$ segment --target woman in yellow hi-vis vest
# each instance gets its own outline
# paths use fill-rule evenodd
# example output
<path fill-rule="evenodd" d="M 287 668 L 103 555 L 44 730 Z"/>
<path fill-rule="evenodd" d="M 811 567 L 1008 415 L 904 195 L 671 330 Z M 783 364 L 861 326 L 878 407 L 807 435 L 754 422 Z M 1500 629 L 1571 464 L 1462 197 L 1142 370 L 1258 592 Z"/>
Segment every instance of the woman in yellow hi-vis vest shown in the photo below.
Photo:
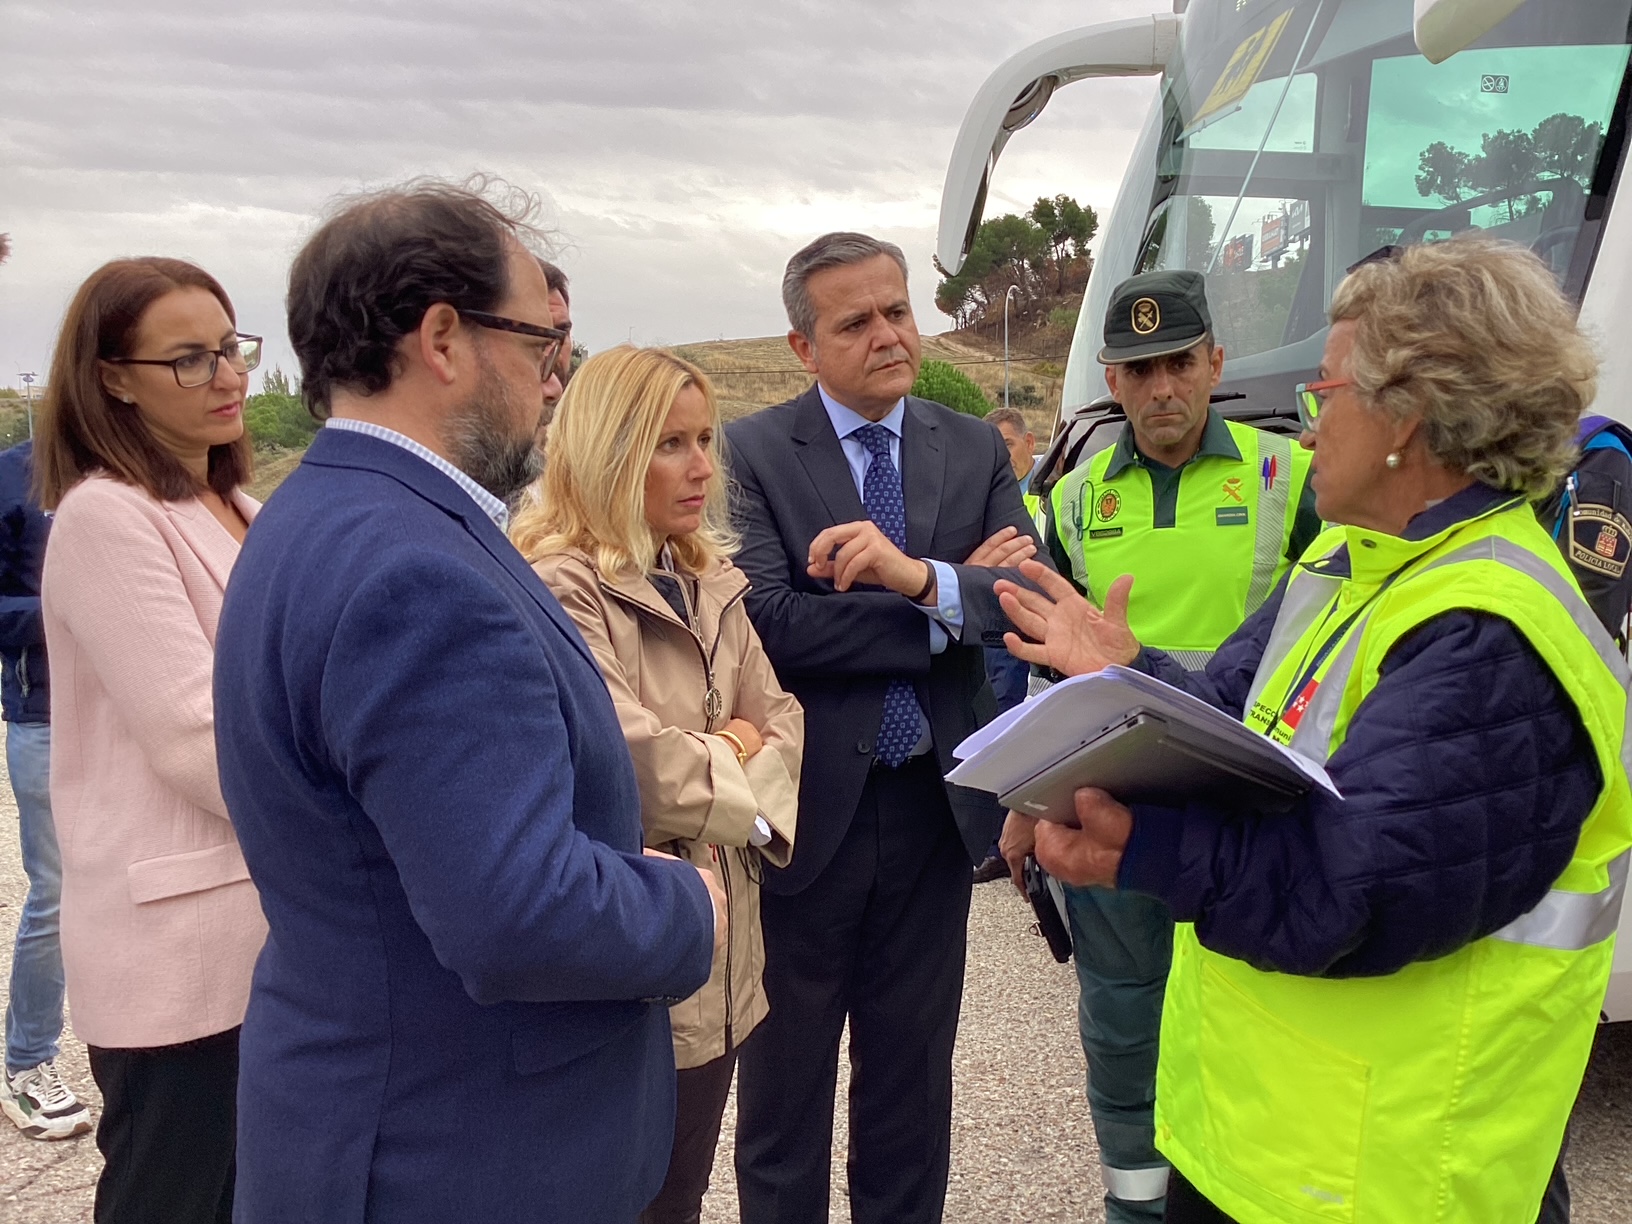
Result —
<path fill-rule="evenodd" d="M 1175 1224 L 1531 1224 L 1536 1220 L 1586 1062 L 1610 967 L 1632 832 L 1632 799 L 1623 758 L 1628 678 L 1619 657 L 1529 506 L 1570 468 L 1577 419 L 1595 391 L 1596 360 L 1544 264 L 1523 249 L 1468 236 L 1366 262 L 1338 287 L 1319 381 L 1299 389 L 1320 515 L 1335 526 L 1313 544 L 1274 595 L 1197 673 L 1139 645 L 1126 628 L 1127 580 L 1114 585 L 1102 613 L 1041 567 L 1026 571 L 1047 596 L 1004 586 L 1003 606 L 1035 646 L 1009 636 L 1015 653 L 1073 675 L 1124 662 L 1183 687 L 1326 767 L 1343 798 L 1318 792 L 1273 815 L 1233 806 L 1227 794 L 1182 808 L 1126 807 L 1099 790 L 1077 792 L 1079 828 L 1039 827 L 1036 856 L 1059 879 L 1154 893 L 1180 921 L 1165 1006 L 1157 1091 L 1157 1144 L 1175 1168 L 1166 1217 Z"/>

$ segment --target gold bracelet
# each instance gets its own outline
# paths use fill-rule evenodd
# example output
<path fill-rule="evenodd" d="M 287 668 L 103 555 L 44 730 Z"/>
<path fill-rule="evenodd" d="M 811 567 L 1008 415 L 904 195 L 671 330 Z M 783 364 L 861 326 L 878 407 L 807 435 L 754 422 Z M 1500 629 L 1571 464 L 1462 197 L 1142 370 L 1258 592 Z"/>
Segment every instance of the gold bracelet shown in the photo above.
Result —
<path fill-rule="evenodd" d="M 725 739 L 735 748 L 735 753 L 740 765 L 745 767 L 748 755 L 745 745 L 737 735 L 727 730 L 722 730 L 716 733 L 719 737 Z"/>

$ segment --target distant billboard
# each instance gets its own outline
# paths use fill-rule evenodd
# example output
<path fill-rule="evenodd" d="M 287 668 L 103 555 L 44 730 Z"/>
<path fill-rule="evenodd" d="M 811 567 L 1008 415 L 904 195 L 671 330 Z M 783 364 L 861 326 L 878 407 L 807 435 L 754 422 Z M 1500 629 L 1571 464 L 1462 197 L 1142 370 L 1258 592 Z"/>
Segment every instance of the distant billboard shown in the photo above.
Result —
<path fill-rule="evenodd" d="M 1244 234 L 1228 241 L 1225 245 L 1222 257 L 1222 266 L 1225 271 L 1245 271 L 1253 264 L 1254 237 L 1250 234 Z"/>
<path fill-rule="evenodd" d="M 1293 200 L 1287 212 L 1287 231 L 1288 241 L 1295 241 L 1302 238 L 1310 232 L 1310 212 L 1308 200 Z"/>
<path fill-rule="evenodd" d="M 1288 246 L 1287 229 L 1287 217 L 1283 214 L 1275 214 L 1264 218 L 1261 225 L 1260 244 L 1260 253 L 1262 258 L 1273 261 L 1279 257 Z"/>

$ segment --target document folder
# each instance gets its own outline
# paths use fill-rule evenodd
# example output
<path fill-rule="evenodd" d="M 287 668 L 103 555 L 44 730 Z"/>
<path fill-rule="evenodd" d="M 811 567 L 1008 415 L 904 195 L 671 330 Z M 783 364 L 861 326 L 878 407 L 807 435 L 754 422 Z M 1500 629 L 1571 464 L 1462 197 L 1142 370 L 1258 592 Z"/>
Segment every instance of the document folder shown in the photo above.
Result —
<path fill-rule="evenodd" d="M 1031 699 L 973 735 L 953 751 L 962 761 L 948 777 L 953 782 L 994 793 L 1006 807 L 1050 820 L 1075 822 L 1073 791 L 1088 786 L 1103 788 L 1121 801 L 1176 805 L 1195 799 L 1226 807 L 1276 811 L 1315 785 L 1337 793 L 1323 769 L 1192 696 L 1128 668 L 1115 667 L 1064 682 Z"/>

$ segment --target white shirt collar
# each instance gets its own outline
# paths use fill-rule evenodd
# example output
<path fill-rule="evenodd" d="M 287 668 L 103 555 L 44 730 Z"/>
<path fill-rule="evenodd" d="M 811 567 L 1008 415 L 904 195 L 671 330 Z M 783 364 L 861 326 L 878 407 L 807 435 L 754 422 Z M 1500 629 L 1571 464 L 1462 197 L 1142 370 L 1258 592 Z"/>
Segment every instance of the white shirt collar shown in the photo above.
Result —
<path fill-rule="evenodd" d="M 359 433 L 391 443 L 417 456 L 453 480 L 503 532 L 508 532 L 509 511 L 504 502 L 447 460 L 406 435 L 377 424 L 356 419 L 330 417 L 325 423 L 325 427 Z"/>

